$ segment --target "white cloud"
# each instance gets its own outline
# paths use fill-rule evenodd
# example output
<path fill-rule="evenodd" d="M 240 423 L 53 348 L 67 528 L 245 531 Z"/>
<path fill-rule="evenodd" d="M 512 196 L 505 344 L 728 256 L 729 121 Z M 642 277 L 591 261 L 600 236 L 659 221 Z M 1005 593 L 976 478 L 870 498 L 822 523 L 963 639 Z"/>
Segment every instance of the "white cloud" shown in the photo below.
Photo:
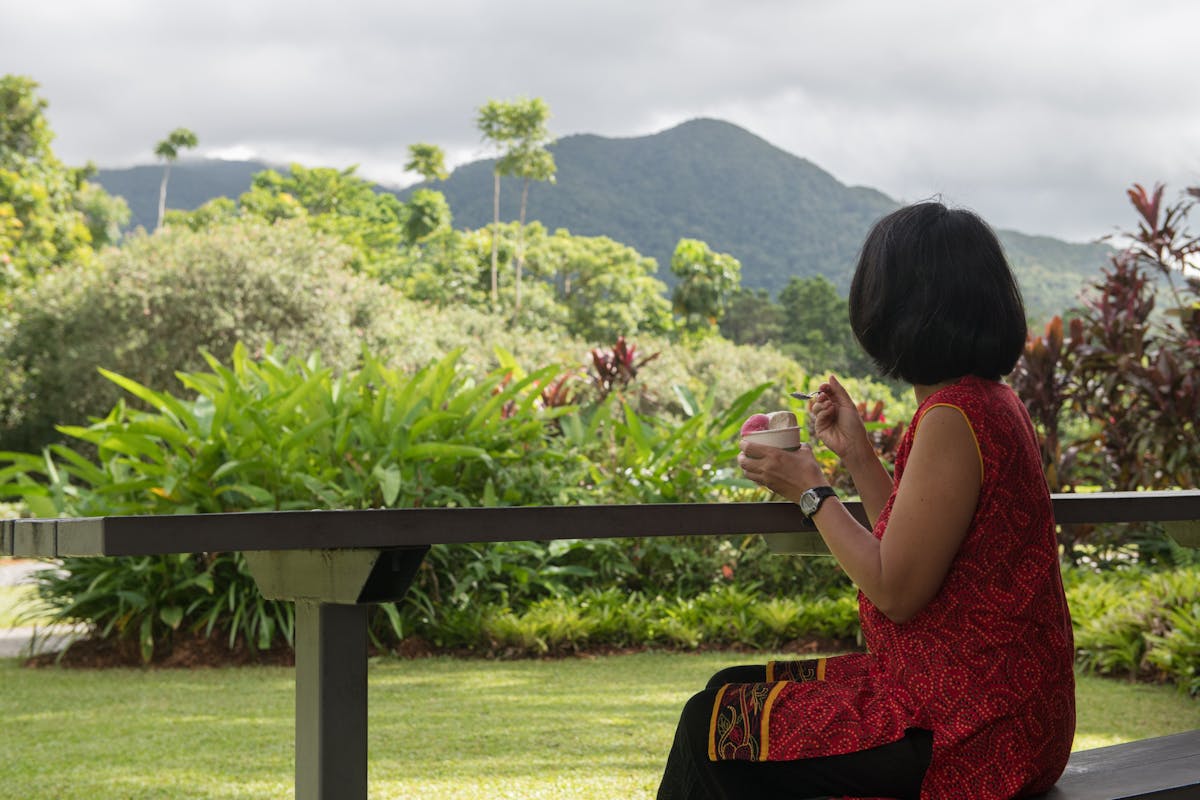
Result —
<path fill-rule="evenodd" d="M 239 152 L 273 160 L 360 167 L 361 175 L 402 183 L 407 144 L 421 140 L 442 144 L 454 163 L 485 155 L 473 122 L 475 108 L 492 97 L 541 96 L 551 105 L 557 134 L 642 135 L 699 115 L 726 118 L 852 183 L 872 186 L 903 200 L 938 194 L 976 208 L 998 226 L 1085 240 L 1129 220 L 1121 191 L 1132 181 L 1200 184 L 1200 109 L 1189 97 L 1200 6 L 1186 0 L 1033 1 L 743 0 L 624 0 L 564 2 L 557 0 L 447 0 L 433 4 L 356 0 L 335 4 L 232 0 L 197 2 L 47 0 L 36 5 L 0 0 L 0 72 L 27 74 L 41 83 L 62 159 L 112 166 L 151 161 L 154 143 L 178 125 L 198 132 L 202 154 Z"/>

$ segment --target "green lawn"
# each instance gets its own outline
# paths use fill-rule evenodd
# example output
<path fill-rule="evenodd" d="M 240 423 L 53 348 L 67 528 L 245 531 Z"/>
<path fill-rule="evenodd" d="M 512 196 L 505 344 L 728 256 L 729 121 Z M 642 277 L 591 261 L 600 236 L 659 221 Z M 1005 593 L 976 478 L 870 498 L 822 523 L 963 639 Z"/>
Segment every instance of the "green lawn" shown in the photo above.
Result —
<path fill-rule="evenodd" d="M 370 671 L 370 798 L 652 798 L 681 704 L 717 668 L 747 660 L 742 655 L 646 654 L 552 661 L 381 660 Z M 181 798 L 289 798 L 293 765 L 293 672 L 284 668 L 88 671 L 20 668 L 13 660 L 0 660 L 0 710 L 6 751 L 0 765 L 2 795 L 32 800 Z M 1171 689 L 1085 677 L 1080 679 L 1077 750 L 1200 727 L 1200 704 Z"/>

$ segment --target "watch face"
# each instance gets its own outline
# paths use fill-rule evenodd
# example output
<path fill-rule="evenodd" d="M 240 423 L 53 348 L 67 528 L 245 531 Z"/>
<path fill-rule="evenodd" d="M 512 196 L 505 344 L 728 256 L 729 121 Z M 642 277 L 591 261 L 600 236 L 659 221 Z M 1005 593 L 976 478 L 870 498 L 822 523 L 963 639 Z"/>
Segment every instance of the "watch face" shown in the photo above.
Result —
<path fill-rule="evenodd" d="M 808 490 L 801 496 L 799 505 L 801 510 L 806 516 L 810 516 L 817 510 L 818 504 L 818 499 L 816 495 L 812 490 Z"/>

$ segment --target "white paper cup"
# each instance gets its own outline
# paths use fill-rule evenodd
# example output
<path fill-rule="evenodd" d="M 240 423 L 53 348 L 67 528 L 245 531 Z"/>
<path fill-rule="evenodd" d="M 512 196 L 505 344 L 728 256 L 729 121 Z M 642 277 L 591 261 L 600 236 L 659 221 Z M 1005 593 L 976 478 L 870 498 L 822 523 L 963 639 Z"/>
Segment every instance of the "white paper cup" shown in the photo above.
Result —
<path fill-rule="evenodd" d="M 795 450 L 799 448 L 801 443 L 800 436 L 800 427 L 795 427 L 761 430 L 744 434 L 742 438 L 755 443 L 790 450 Z"/>

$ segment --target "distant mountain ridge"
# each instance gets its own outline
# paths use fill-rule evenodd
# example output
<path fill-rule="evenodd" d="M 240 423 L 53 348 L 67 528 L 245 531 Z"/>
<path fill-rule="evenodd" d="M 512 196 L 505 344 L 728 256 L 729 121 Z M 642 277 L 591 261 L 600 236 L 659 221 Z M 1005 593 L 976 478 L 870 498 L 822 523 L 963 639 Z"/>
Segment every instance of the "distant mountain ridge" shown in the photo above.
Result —
<path fill-rule="evenodd" d="M 268 169 L 287 169 L 259 161 L 231 161 L 212 159 L 182 159 L 172 165 L 168 186 L 167 209 L 192 210 L 211 199 L 224 196 L 235 199 L 250 188 L 254 175 Z M 124 197 L 131 210 L 130 227 L 152 230 L 157 222 L 158 194 L 163 172 L 163 165 L 140 165 L 134 167 L 110 169 L 101 168 L 92 180 L 100 184 L 108 193 Z"/>
<path fill-rule="evenodd" d="M 696 120 L 650 136 L 626 139 L 581 135 L 564 138 L 552 149 L 559 169 L 556 184 L 531 184 L 528 215 L 552 229 L 563 227 L 576 234 L 610 236 L 656 258 L 665 277 L 677 241 L 684 237 L 702 239 L 717 251 L 730 253 L 742 261 L 744 285 L 778 290 L 794 275 L 825 274 L 844 289 L 862 238 L 872 222 L 898 205 L 875 190 L 846 187 L 811 162 L 787 153 L 734 125 L 713 120 Z M 458 224 L 476 228 L 491 221 L 492 160 L 484 160 L 460 167 L 438 188 L 446 194 Z M 516 180 L 503 182 L 501 212 L 517 209 L 519 184 Z"/>
<path fill-rule="evenodd" d="M 901 204 L 875 189 L 845 186 L 812 162 L 781 150 L 753 134 L 727 122 L 700 118 L 647 137 L 612 138 L 583 134 L 565 137 L 552 147 L 558 170 L 556 183 L 530 186 L 528 220 L 538 220 L 549 229 L 565 228 L 578 235 L 604 235 L 621 242 L 658 261 L 660 278 L 670 283 L 669 259 L 680 237 L 698 238 L 742 261 L 744 286 L 777 292 L 793 276 L 825 275 L 845 293 L 863 237 L 875 220 Z M 1042 320 L 1075 304 L 1079 291 L 1099 274 L 1111 250 L 1103 244 L 1077 244 L 1005 230 L 997 231 L 1022 284 L 1031 316 Z M 172 208 L 193 208 L 216 196 L 236 197 L 248 188 L 254 173 L 278 167 L 258 162 L 197 161 L 181 161 L 172 168 L 167 205 Z M 479 228 L 492 222 L 492 159 L 459 166 L 447 180 L 432 187 L 445 193 L 458 228 Z M 134 222 L 150 229 L 155 221 L 161 166 L 149 166 L 100 171 L 95 179 L 111 193 L 124 196 L 132 209 Z M 501 216 L 508 221 L 518 216 L 520 181 L 502 180 Z M 377 187 L 405 198 L 418 186 L 397 190 Z"/>

